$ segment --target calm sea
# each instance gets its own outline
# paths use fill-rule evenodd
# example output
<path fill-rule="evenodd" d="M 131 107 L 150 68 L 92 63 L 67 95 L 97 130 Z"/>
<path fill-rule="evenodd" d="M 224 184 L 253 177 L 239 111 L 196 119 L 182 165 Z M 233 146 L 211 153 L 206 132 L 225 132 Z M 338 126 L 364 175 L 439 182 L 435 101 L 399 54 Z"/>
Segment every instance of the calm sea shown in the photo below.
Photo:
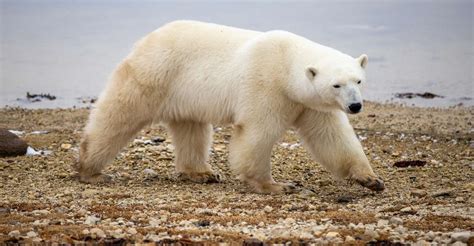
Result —
<path fill-rule="evenodd" d="M 0 0 L 0 107 L 7 105 L 35 108 L 42 107 L 70 107 L 74 105 L 83 105 L 78 98 L 96 97 L 104 87 L 108 75 L 119 61 L 127 55 L 136 40 L 169 21 L 180 19 L 190 19 L 217 23 L 262 31 L 277 29 L 287 30 L 355 56 L 365 53 L 369 54 L 368 83 L 364 93 L 366 99 L 383 102 L 394 100 L 394 93 L 413 92 L 432 92 L 445 98 L 400 100 L 409 105 L 429 106 L 474 105 L 473 80 L 473 1 L 254 1 L 136 1 L 99 0 L 54 1 L 50 0 L 26 1 L 18 0 L 10 1 Z M 26 93 L 49 93 L 56 96 L 57 100 L 28 103 L 25 98 Z"/>

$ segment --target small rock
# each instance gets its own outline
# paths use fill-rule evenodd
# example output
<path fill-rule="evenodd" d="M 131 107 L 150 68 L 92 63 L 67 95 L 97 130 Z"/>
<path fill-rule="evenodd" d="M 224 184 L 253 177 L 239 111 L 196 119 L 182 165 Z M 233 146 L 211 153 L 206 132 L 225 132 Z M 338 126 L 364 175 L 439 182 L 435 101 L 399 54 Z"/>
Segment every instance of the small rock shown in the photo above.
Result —
<path fill-rule="evenodd" d="M 150 226 L 156 227 L 160 225 L 161 224 L 161 220 L 153 218 L 149 221 Z"/>
<path fill-rule="evenodd" d="M 286 225 L 291 224 L 295 223 L 295 219 L 291 218 L 288 218 L 284 220 L 285 224 L 288 224 Z"/>
<path fill-rule="evenodd" d="M 21 234 L 18 230 L 15 230 L 10 232 L 9 231 L 8 236 L 15 238 L 19 238 Z"/>
<path fill-rule="evenodd" d="M 345 238 L 345 242 L 351 242 L 356 240 L 351 236 L 346 236 Z"/>
<path fill-rule="evenodd" d="M 328 238 L 334 238 L 339 236 L 339 233 L 337 232 L 331 232 L 333 231 L 326 233 L 326 235 L 324 235 Z"/>
<path fill-rule="evenodd" d="M 87 216 L 85 220 L 84 224 L 90 225 L 94 225 L 98 223 L 101 219 L 93 215 L 91 216 Z"/>
<path fill-rule="evenodd" d="M 91 198 L 96 196 L 99 192 L 98 190 L 92 189 L 88 189 L 84 190 L 81 194 L 82 194 L 82 197 L 87 198 Z"/>
<path fill-rule="evenodd" d="M 223 152 L 225 149 L 225 145 L 221 144 L 217 144 L 214 146 L 214 150 L 218 152 Z"/>
<path fill-rule="evenodd" d="M 133 235 L 137 234 L 137 230 L 134 228 L 128 228 L 126 231 L 127 233 Z"/>
<path fill-rule="evenodd" d="M 428 246 L 432 245 L 428 242 L 422 239 L 420 240 L 418 240 L 415 245 L 418 246 Z"/>
<path fill-rule="evenodd" d="M 102 230 L 98 228 L 93 228 L 90 230 L 90 234 L 95 236 L 98 237 L 102 238 L 106 237 L 106 236 L 103 230 Z"/>
<path fill-rule="evenodd" d="M 81 233 L 85 235 L 87 235 L 91 232 L 87 229 L 84 229 L 84 231 L 83 229 Z"/>
<path fill-rule="evenodd" d="M 0 157 L 14 156 L 25 155 L 27 151 L 28 146 L 26 142 L 18 137 L 17 135 L 5 129 L 0 129 Z"/>
<path fill-rule="evenodd" d="M 72 145 L 67 143 L 64 143 L 60 145 L 61 149 L 66 150 L 67 150 L 71 149 Z"/>
<path fill-rule="evenodd" d="M 448 197 L 453 195 L 454 191 L 455 190 L 450 189 L 448 190 L 443 190 L 436 192 L 432 194 L 432 197 Z"/>
<path fill-rule="evenodd" d="M 413 209 L 410 207 L 406 207 L 399 210 L 402 212 L 411 212 Z"/>
<path fill-rule="evenodd" d="M 364 235 L 365 235 L 371 239 L 372 241 L 372 239 L 376 239 L 380 236 L 379 235 L 375 230 L 370 229 L 366 229 L 364 233 Z"/>
<path fill-rule="evenodd" d="M 424 190 L 418 189 L 413 189 L 415 190 L 411 190 L 410 194 L 415 197 L 425 197 L 427 194 L 428 193 Z"/>
<path fill-rule="evenodd" d="M 306 198 L 311 197 L 316 195 L 316 193 L 309 189 L 301 189 L 301 191 L 299 193 L 300 196 L 304 198 Z"/>
<path fill-rule="evenodd" d="M 337 203 L 349 203 L 353 201 L 354 197 L 349 195 L 341 195 L 343 196 L 339 196 L 336 200 Z"/>
<path fill-rule="evenodd" d="M 31 239 L 33 240 L 31 241 L 38 243 L 43 241 L 43 239 L 39 237 L 35 237 Z"/>
<path fill-rule="evenodd" d="M 454 246 L 467 246 L 467 244 L 459 241 L 457 241 L 451 244 L 449 245 Z"/>
<path fill-rule="evenodd" d="M 434 232 L 432 231 L 430 231 L 425 234 L 425 238 L 428 240 L 433 240 L 435 237 L 436 236 Z"/>
<path fill-rule="evenodd" d="M 451 239 L 453 239 L 455 241 L 460 241 L 465 243 L 468 242 L 471 237 L 472 236 L 470 231 L 464 231 L 460 232 L 456 232 L 451 234 Z"/>
<path fill-rule="evenodd" d="M 378 220 L 377 225 L 377 227 L 382 228 L 388 225 L 389 223 L 389 221 L 388 220 L 380 219 L 382 220 Z"/>
<path fill-rule="evenodd" d="M 50 213 L 51 212 L 45 209 L 41 209 L 43 210 L 33 210 L 32 213 L 36 215 L 46 215 Z"/>
<path fill-rule="evenodd" d="M 392 217 L 392 219 L 391 217 L 389 221 L 391 225 L 392 224 L 397 225 L 401 225 L 403 224 L 403 220 L 401 218 L 397 217 Z"/>
<path fill-rule="evenodd" d="M 28 238 L 32 238 L 37 236 L 37 233 L 33 231 L 31 231 L 26 234 L 26 235 Z"/>
<path fill-rule="evenodd" d="M 144 169 L 143 173 L 144 171 L 145 174 L 146 175 L 149 177 L 157 177 L 158 175 L 158 173 L 152 169 L 147 168 L 148 169 Z"/>
<path fill-rule="evenodd" d="M 164 137 L 158 136 L 154 138 L 153 137 L 152 142 L 156 143 L 160 143 L 165 141 L 166 139 Z"/>
<path fill-rule="evenodd" d="M 247 238 L 249 239 L 245 239 L 243 243 L 243 246 L 262 246 L 264 245 L 262 241 L 258 239 L 254 238 Z"/>
<path fill-rule="evenodd" d="M 457 202 L 464 202 L 464 198 L 462 197 L 456 197 L 455 200 Z"/>
<path fill-rule="evenodd" d="M 196 226 L 202 227 L 206 227 L 210 225 L 210 221 L 208 220 L 200 220 L 194 224 L 196 224 Z"/>
<path fill-rule="evenodd" d="M 112 230 L 111 235 L 112 237 L 118 239 L 123 238 L 125 235 L 121 232 L 123 232 L 122 229 L 117 229 L 113 231 Z"/>
<path fill-rule="evenodd" d="M 270 206 L 265 206 L 264 209 L 265 212 L 268 213 L 272 212 L 273 210 L 274 209 Z"/>

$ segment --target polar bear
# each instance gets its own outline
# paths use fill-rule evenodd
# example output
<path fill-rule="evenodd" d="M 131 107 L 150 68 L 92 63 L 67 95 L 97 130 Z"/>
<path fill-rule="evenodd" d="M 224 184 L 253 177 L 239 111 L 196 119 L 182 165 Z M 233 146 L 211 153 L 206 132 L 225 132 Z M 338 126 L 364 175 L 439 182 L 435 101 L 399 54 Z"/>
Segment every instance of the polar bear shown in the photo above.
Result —
<path fill-rule="evenodd" d="M 81 181 L 88 183 L 107 182 L 111 177 L 102 173 L 103 168 L 140 129 L 154 121 L 166 124 L 174 140 L 176 173 L 182 178 L 198 182 L 218 181 L 218 177 L 207 162 L 212 132 L 211 124 L 232 124 L 234 128 L 229 157 L 230 167 L 239 178 L 252 186 L 256 192 L 265 193 L 291 192 L 294 187 L 289 183 L 278 183 L 272 178 L 270 160 L 272 147 L 288 128 L 295 128 L 313 158 L 337 176 L 351 179 L 372 190 L 380 191 L 384 189 L 383 181 L 375 175 L 345 113 L 358 113 L 362 108 L 360 88 L 366 81 L 364 69 L 369 61 L 366 55 L 355 58 L 286 31 L 257 32 L 220 25 L 193 21 L 175 21 L 162 26 L 137 42 L 132 51 L 117 67 L 91 113 L 80 146 L 79 160 L 75 166 Z"/>

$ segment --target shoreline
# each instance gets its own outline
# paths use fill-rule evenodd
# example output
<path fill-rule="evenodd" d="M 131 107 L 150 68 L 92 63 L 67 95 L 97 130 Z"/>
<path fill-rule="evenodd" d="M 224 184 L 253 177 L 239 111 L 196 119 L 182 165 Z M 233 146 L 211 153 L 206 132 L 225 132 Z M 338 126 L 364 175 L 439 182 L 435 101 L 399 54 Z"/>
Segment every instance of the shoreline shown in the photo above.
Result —
<path fill-rule="evenodd" d="M 368 102 L 363 113 L 350 116 L 351 122 L 376 173 L 384 179 L 387 189 L 382 193 L 375 193 L 333 177 L 310 157 L 293 131 L 289 131 L 274 147 L 272 156 L 273 174 L 277 181 L 291 181 L 300 185 L 304 191 L 295 194 L 279 195 L 263 195 L 250 192 L 248 188 L 233 177 L 227 163 L 228 143 L 233 131 L 229 126 L 216 126 L 210 160 L 211 165 L 223 175 L 226 180 L 217 184 L 198 184 L 176 181 L 173 174 L 173 154 L 172 141 L 166 130 L 157 124 L 144 128 L 105 171 L 116 175 L 115 183 L 106 185 L 89 185 L 78 183 L 70 166 L 77 157 L 77 147 L 89 110 L 85 108 L 75 109 L 43 109 L 1 108 L 0 128 L 25 131 L 23 138 L 36 149 L 53 151 L 49 155 L 0 158 L 0 174 L 2 178 L 0 194 L 4 201 L 0 203 L 0 242 L 63 242 L 67 243 L 90 242 L 143 242 L 209 242 L 250 243 L 253 237 L 255 243 L 349 243 L 360 245 L 371 242 L 400 243 L 438 242 L 443 244 L 458 242 L 472 244 L 474 225 L 473 138 L 474 107 L 426 108 Z M 409 167 L 395 167 L 396 161 L 424 161 L 423 166 Z M 159 136 L 166 140 L 161 144 L 146 144 L 146 140 Z M 39 130 L 48 132 L 44 134 L 30 134 Z M 463 242 L 466 231 L 471 231 Z"/>
<path fill-rule="evenodd" d="M 392 99 L 378 100 L 364 100 L 364 103 L 374 104 L 378 104 L 397 107 L 406 107 L 425 108 L 429 109 L 434 108 L 446 109 L 457 108 L 469 108 L 474 107 L 474 103 L 473 105 L 466 104 L 471 100 L 458 102 L 450 105 L 443 105 L 446 103 L 442 103 L 437 105 L 429 105 L 431 100 L 437 100 L 430 98 L 426 99 L 420 98 L 405 99 L 401 99 L 391 98 Z M 33 109 L 72 109 L 87 108 L 93 106 L 97 99 L 97 97 L 79 97 L 74 103 L 70 102 L 61 102 L 62 106 L 58 106 L 54 100 L 50 101 L 46 101 L 33 102 L 26 100 L 22 101 L 21 105 L 14 105 L 4 104 L 0 106 L 0 109 L 14 108 Z"/>

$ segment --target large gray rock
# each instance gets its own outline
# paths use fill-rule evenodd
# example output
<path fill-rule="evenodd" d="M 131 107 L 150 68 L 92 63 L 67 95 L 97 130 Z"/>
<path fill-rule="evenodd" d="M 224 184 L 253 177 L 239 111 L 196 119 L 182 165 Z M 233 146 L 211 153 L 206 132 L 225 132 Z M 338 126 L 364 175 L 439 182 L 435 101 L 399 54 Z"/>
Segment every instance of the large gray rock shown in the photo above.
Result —
<path fill-rule="evenodd" d="M 26 142 L 18 137 L 18 136 L 5 129 L 0 129 L 0 157 L 16 156 L 21 155 L 25 155 L 27 151 L 28 146 Z"/>

